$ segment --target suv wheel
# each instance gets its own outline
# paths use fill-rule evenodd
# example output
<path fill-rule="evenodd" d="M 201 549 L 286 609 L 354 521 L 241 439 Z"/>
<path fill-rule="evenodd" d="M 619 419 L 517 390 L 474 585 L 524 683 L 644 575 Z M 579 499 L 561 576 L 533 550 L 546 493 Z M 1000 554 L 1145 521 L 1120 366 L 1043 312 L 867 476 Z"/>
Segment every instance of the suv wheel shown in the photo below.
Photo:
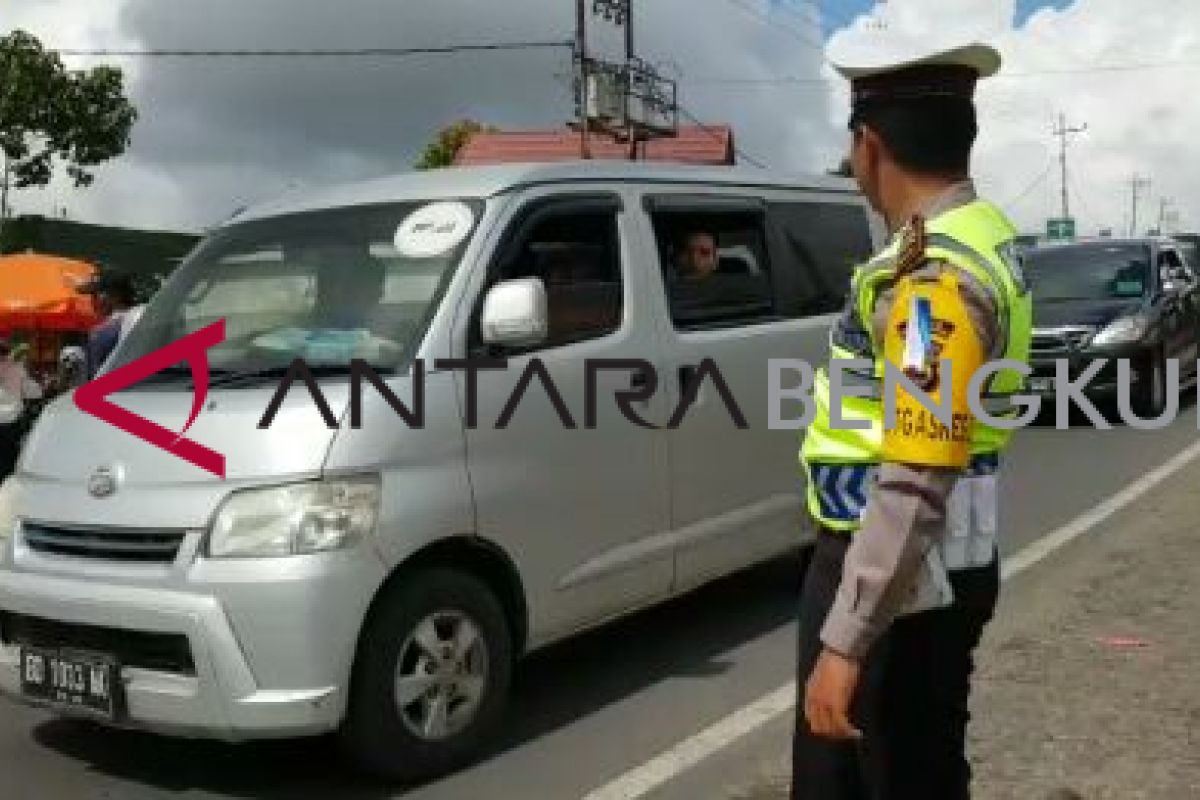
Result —
<path fill-rule="evenodd" d="M 493 593 L 473 575 L 439 568 L 402 577 L 379 600 L 360 641 L 345 723 L 340 733 L 341 743 L 352 759 L 369 772 L 392 780 L 413 781 L 440 776 L 468 762 L 502 715 L 512 671 L 512 641 L 505 615 Z"/>
<path fill-rule="evenodd" d="M 1162 415 L 1167 403 L 1167 380 L 1165 358 L 1160 350 L 1149 357 L 1141 375 L 1142 380 L 1134 399 L 1135 414 L 1142 419 L 1155 419 Z"/>

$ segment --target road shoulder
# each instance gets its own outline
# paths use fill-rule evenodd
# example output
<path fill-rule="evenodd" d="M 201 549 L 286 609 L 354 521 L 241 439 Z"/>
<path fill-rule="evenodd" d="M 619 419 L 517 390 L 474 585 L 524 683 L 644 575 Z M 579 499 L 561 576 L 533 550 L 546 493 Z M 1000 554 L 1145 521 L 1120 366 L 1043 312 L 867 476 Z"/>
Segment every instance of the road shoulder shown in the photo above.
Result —
<path fill-rule="evenodd" d="M 1194 488 L 1200 469 L 1187 467 L 1101 525 L 1005 584 L 1000 607 L 978 655 L 969 751 L 975 773 L 974 796 L 983 800 L 1028 800 L 1068 788 L 1087 799 L 1200 797 L 1200 677 L 1194 665 L 1200 662 L 1200 498 Z M 741 757 L 721 759 L 720 772 L 684 779 L 693 785 L 706 780 L 725 788 L 723 794 L 741 800 L 775 800 L 786 796 L 790 726 L 779 720 L 736 748 Z M 660 797 L 679 797 L 671 787 Z"/>

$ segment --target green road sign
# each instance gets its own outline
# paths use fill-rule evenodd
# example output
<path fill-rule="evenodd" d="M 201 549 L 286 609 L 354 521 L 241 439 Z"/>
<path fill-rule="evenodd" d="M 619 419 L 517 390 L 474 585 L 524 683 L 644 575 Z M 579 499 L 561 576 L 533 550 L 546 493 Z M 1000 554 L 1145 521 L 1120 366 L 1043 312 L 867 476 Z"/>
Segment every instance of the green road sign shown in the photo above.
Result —
<path fill-rule="evenodd" d="M 1047 220 L 1047 238 L 1054 240 L 1065 240 L 1074 239 L 1076 234 L 1075 220 L 1072 218 L 1053 218 Z"/>

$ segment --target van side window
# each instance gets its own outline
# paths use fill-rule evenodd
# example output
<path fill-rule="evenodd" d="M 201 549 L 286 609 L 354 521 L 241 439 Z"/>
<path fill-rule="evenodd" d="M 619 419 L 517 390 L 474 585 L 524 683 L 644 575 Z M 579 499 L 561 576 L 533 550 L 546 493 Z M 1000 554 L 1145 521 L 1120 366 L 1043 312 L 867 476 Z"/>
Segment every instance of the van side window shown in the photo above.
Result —
<path fill-rule="evenodd" d="M 541 278 L 546 288 L 549 329 L 547 341 L 537 349 L 558 347 L 601 337 L 615 332 L 621 324 L 623 301 L 619 239 L 616 212 L 599 210 L 565 210 L 546 213 L 516 242 L 493 279 L 497 281 L 533 277 Z"/>
<path fill-rule="evenodd" d="M 682 208 L 651 214 L 673 323 L 678 330 L 698 330 L 756 323 L 777 319 L 773 296 L 763 216 L 759 211 L 713 211 L 693 213 Z"/>
<path fill-rule="evenodd" d="M 768 215 L 778 232 L 778 253 L 773 260 L 776 266 L 782 315 L 789 317 L 803 317 L 835 313 L 842 307 L 854 268 L 868 261 L 873 251 L 867 211 L 858 204 L 811 201 L 769 203 Z"/>

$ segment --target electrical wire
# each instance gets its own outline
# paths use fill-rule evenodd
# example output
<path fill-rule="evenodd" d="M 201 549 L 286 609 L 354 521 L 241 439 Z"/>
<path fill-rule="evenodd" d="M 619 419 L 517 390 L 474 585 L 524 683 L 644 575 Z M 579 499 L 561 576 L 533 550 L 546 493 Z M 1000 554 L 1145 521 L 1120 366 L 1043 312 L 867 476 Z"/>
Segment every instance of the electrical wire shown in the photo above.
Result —
<path fill-rule="evenodd" d="M 728 4 L 760 22 L 768 27 L 778 30 L 807 45 L 815 47 L 823 52 L 825 46 L 824 41 L 807 33 L 783 24 L 760 12 L 757 8 L 750 5 L 743 0 L 725 0 Z"/>
<path fill-rule="evenodd" d="M 1200 69 L 1200 61 L 1194 60 L 1149 62 L 1115 65 L 1101 65 L 1088 67 L 1033 70 L 1014 72 L 1000 72 L 988 80 L 993 81 L 1061 76 L 1149 71 L 1163 69 Z M 749 85 L 820 84 L 826 82 L 821 78 L 805 78 L 794 76 L 776 76 L 778 77 L 714 78 L 687 78 L 684 82 L 706 85 Z"/>
<path fill-rule="evenodd" d="M 1082 209 L 1087 218 L 1093 222 L 1098 228 L 1102 224 L 1099 217 L 1094 214 L 1086 201 L 1083 193 L 1079 191 L 1072 177 L 1068 179 L 1068 191 L 1070 195 L 1074 200 Z"/>
<path fill-rule="evenodd" d="M 707 126 L 680 104 L 677 103 L 676 106 L 680 114 L 702 131 L 716 140 L 724 141 L 724 136 Z M 734 148 L 736 155 L 754 166 L 763 169 L 768 169 L 767 165 L 761 161 L 740 148 L 735 143 Z"/>
<path fill-rule="evenodd" d="M 187 58 L 191 59 L 210 58 L 292 58 L 361 57 L 396 58 L 424 55 L 435 55 L 471 52 L 486 52 L 560 48 L 573 48 L 576 44 L 572 41 L 555 41 L 504 42 L 494 43 L 474 43 L 433 47 L 394 48 L 312 49 L 157 49 L 80 49 L 66 48 L 52 50 L 62 56 L 117 58 Z"/>
<path fill-rule="evenodd" d="M 1000 205 L 1001 208 L 1007 211 L 1017 206 L 1029 196 L 1036 188 L 1043 183 L 1053 169 L 1055 162 L 1049 161 L 1045 168 L 1030 184 L 1011 200 Z"/>

